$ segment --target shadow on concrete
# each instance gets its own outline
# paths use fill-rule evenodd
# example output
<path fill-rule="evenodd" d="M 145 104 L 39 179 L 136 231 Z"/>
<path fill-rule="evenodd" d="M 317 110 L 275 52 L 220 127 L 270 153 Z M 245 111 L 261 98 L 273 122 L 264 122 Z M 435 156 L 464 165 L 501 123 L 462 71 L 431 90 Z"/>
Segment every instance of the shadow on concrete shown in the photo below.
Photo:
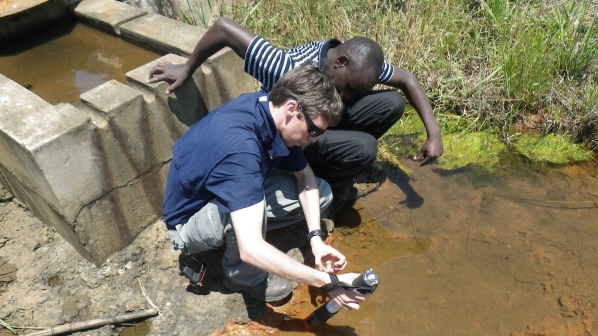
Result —
<path fill-rule="evenodd" d="M 75 19 L 71 17 L 60 19 L 60 21 L 47 22 L 47 24 L 27 33 L 14 37 L 6 41 L 0 43 L 0 57 L 14 56 L 35 48 L 67 35 L 71 33 L 77 23 Z"/>
<path fill-rule="evenodd" d="M 170 110 L 180 122 L 190 127 L 206 115 L 209 113 L 208 109 L 197 85 L 193 80 L 187 80 L 178 88 L 174 92 L 174 97 L 168 96 L 167 103 Z"/>

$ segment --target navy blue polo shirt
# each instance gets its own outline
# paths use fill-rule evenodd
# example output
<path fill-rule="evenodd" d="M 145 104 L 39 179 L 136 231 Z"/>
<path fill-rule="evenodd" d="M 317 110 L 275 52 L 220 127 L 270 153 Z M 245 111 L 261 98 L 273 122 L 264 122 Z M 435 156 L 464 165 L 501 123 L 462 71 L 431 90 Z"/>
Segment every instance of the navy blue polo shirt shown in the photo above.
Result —
<path fill-rule="evenodd" d="M 300 146 L 287 147 L 280 136 L 270 112 L 267 93 L 247 93 L 217 108 L 189 129 L 173 146 L 173 156 L 168 174 L 163 206 L 164 222 L 171 226 L 184 223 L 212 199 L 216 201 L 220 213 L 229 213 L 256 204 L 264 199 L 263 183 L 269 171 L 276 168 L 294 172 L 302 170 L 308 165 Z"/>

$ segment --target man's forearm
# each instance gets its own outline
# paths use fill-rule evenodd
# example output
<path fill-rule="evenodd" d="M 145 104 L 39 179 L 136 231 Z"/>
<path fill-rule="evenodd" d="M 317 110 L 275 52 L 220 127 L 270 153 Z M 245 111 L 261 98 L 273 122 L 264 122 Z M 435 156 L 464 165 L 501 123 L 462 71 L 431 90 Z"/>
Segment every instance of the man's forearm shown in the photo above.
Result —
<path fill-rule="evenodd" d="M 221 17 L 216 20 L 216 21 L 206 32 L 201 38 L 186 63 L 185 70 L 188 74 L 192 74 L 204 62 L 210 57 L 225 47 L 229 47 L 234 50 L 237 55 L 244 59 L 246 51 L 248 47 L 255 35 L 254 33 L 230 19 Z"/>
<path fill-rule="evenodd" d="M 409 72 L 395 67 L 395 72 L 392 78 L 387 84 L 402 90 L 410 104 L 414 107 L 425 127 L 429 138 L 432 137 L 440 137 L 440 129 L 432 108 L 428 98 L 416 77 Z"/>
<path fill-rule="evenodd" d="M 263 201 L 246 208 L 232 212 L 231 217 L 237 240 L 242 261 L 270 273 L 292 281 L 319 287 L 331 281 L 326 273 L 315 270 L 296 261 L 283 253 L 265 241 L 262 236 L 263 216 L 264 206 Z"/>
<path fill-rule="evenodd" d="M 267 272 L 289 280 L 311 286 L 320 287 L 330 282 L 330 278 L 328 274 L 306 266 L 288 256 L 264 241 L 261 245 L 248 254 L 241 254 L 243 261 Z"/>
<path fill-rule="evenodd" d="M 319 190 L 315 176 L 308 164 L 304 170 L 295 174 L 296 182 L 296 186 L 298 193 L 298 199 L 304 213 L 309 231 L 320 229 L 320 199 Z"/>

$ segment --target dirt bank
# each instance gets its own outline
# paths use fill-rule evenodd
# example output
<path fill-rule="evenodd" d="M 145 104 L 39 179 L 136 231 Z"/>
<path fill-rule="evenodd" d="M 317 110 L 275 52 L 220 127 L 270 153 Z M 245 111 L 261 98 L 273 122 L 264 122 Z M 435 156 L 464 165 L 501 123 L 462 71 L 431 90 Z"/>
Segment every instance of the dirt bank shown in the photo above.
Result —
<path fill-rule="evenodd" d="M 173 252 L 161 220 L 147 227 L 130 246 L 110 258 L 104 265 L 97 267 L 80 256 L 54 229 L 35 218 L 25 206 L 0 186 L 0 244 L 0 271 L 0 294 L 0 318 L 15 328 L 20 335 L 37 330 L 32 327 L 43 328 L 118 315 L 152 308 L 142 293 L 141 285 L 147 291 L 147 295 L 160 309 L 161 314 L 136 327 L 108 326 L 72 335 L 198 335 L 227 333 L 231 335 L 242 333 L 237 326 L 260 318 L 269 308 L 264 304 L 245 295 L 230 292 L 222 286 L 220 261 L 222 250 L 205 253 L 209 270 L 202 286 L 192 286 L 178 272 L 178 252 Z M 267 239 L 281 250 L 289 253 L 299 260 L 310 259 L 309 252 L 304 251 L 306 230 L 305 225 L 297 225 L 268 233 Z M 377 182 L 361 185 L 347 194 L 349 198 L 364 194 L 376 187 Z M 1 328 L 0 336 L 11 334 L 7 329 Z M 275 332 L 273 328 L 258 326 L 266 331 Z M 249 329 L 257 327 L 250 324 L 242 328 Z"/>

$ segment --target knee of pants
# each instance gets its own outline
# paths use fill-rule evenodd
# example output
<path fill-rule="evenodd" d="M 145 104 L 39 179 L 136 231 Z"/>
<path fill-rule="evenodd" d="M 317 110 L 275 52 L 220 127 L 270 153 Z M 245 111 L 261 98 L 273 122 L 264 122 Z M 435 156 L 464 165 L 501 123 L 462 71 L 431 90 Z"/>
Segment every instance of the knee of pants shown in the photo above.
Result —
<path fill-rule="evenodd" d="M 376 138 L 366 133 L 361 133 L 359 137 L 353 140 L 353 148 L 351 156 L 347 157 L 341 162 L 342 166 L 340 167 L 351 168 L 367 167 L 375 161 L 377 154 L 378 146 L 378 142 Z"/>
<path fill-rule="evenodd" d="M 333 199 L 333 195 L 332 192 L 331 187 L 328 182 L 322 179 L 318 178 L 317 177 L 319 190 L 320 198 L 320 207 L 321 211 L 323 211 L 328 208 L 331 203 Z"/>
<path fill-rule="evenodd" d="M 406 103 L 404 97 L 398 92 L 393 90 L 391 91 L 384 92 L 385 98 L 388 105 L 388 114 L 389 122 L 393 123 L 397 121 L 397 120 L 401 118 L 405 110 Z"/>

